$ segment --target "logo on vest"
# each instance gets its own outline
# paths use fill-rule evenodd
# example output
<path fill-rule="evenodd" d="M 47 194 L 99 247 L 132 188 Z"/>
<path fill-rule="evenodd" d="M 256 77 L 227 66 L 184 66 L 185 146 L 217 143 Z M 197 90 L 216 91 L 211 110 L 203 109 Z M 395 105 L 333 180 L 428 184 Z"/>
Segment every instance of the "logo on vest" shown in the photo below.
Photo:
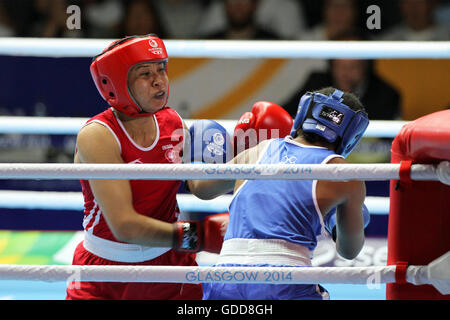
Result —
<path fill-rule="evenodd" d="M 171 144 L 166 145 L 162 146 L 162 150 L 165 151 L 164 155 L 167 161 L 171 163 L 180 163 L 182 162 L 180 156 L 176 150 L 174 150 L 174 146 Z"/>
<path fill-rule="evenodd" d="M 285 155 L 282 160 L 282 163 L 289 164 L 295 164 L 297 159 L 295 156 L 291 156 Z"/>

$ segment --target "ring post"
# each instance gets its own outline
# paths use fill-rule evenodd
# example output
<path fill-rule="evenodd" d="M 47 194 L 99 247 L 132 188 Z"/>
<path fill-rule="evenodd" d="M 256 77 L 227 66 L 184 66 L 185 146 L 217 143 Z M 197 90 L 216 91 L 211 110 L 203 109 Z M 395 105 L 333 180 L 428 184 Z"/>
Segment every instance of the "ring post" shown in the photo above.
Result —
<path fill-rule="evenodd" d="M 400 180 L 391 180 L 390 187 L 390 207 L 388 229 L 388 265 L 397 265 L 401 263 L 407 263 L 411 265 L 425 265 L 450 250 L 450 186 L 438 181 L 423 181 L 411 180 L 408 174 L 400 174 Z M 450 110 L 446 110 L 427 115 L 403 126 L 400 132 L 393 142 L 391 152 L 391 163 L 421 163 L 436 164 L 450 159 L 450 125 Z M 409 283 L 402 282 L 386 284 L 386 296 L 387 300 L 427 299 L 450 299 L 450 295 L 443 295 L 430 285 L 424 285 L 416 286 Z"/>

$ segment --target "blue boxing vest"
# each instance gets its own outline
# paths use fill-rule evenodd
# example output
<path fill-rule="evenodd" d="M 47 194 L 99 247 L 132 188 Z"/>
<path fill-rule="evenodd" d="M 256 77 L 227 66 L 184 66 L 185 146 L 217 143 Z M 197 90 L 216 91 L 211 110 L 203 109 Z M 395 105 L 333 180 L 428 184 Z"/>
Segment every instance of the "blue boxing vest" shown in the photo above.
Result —
<path fill-rule="evenodd" d="M 306 255 L 312 256 L 312 251 L 317 247 L 317 237 L 324 231 L 322 216 L 316 200 L 315 192 L 317 180 L 248 180 L 243 183 L 236 192 L 230 204 L 230 219 L 225 238 L 224 246 L 216 266 L 302 266 L 301 259 L 296 261 L 297 256 L 295 248 L 301 247 L 306 250 Z M 319 285 L 288 284 L 214 283 L 205 282 L 203 285 L 204 299 L 215 300 L 238 300 L 242 299 L 253 300 L 263 300 L 324 299 L 329 298 L 326 290 Z M 274 139 L 269 142 L 257 162 L 261 164 L 316 164 L 327 163 L 330 159 L 341 156 L 326 148 L 304 145 L 287 137 L 283 139 Z M 258 252 L 254 257 L 250 249 L 249 261 L 245 256 L 239 256 L 228 263 L 224 249 L 227 243 L 240 247 L 242 243 L 244 248 L 258 248 Z M 278 261 L 273 252 L 277 252 L 277 246 L 286 253 L 293 246 L 293 251 L 283 256 Z M 227 252 L 234 252 L 234 247 Z"/>
<path fill-rule="evenodd" d="M 322 232 L 322 217 L 316 201 L 315 188 L 318 180 L 247 180 L 240 187 L 235 194 L 230 205 L 230 221 L 224 240 L 235 238 L 256 239 L 282 239 L 305 246 L 312 252 L 317 244 L 317 238 Z M 319 164 L 328 162 L 331 158 L 342 157 L 325 148 L 300 144 L 290 138 L 284 139 L 274 139 L 270 142 L 258 161 L 261 164 Z"/>

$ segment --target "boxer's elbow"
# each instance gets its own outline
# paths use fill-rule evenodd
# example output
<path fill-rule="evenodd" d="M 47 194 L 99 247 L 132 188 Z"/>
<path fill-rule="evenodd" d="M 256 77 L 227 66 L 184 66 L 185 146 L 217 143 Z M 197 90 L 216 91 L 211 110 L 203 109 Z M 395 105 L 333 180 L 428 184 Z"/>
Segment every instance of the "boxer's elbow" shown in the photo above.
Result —
<path fill-rule="evenodd" d="M 117 241 L 122 242 L 129 243 L 133 243 L 134 241 L 135 234 L 133 230 L 129 225 L 125 223 L 122 223 L 110 228 L 113 235 L 116 239 Z"/>
<path fill-rule="evenodd" d="M 339 255 L 344 258 L 350 260 L 356 258 L 362 249 L 365 239 L 363 232 L 361 234 L 349 236 L 348 237 L 338 236 L 336 242 L 336 249 Z"/>
<path fill-rule="evenodd" d="M 229 192 L 233 190 L 234 184 L 234 180 L 189 180 L 188 183 L 189 190 L 197 197 L 203 200 L 210 200 L 215 198 L 221 195 Z"/>
<path fill-rule="evenodd" d="M 136 219 L 131 219 L 127 217 L 121 217 L 120 219 L 116 219 L 113 221 L 109 221 L 108 225 L 113 235 L 117 241 L 121 242 L 130 243 L 136 243 L 136 238 L 139 232 L 138 231 L 139 224 L 134 220 Z"/>
<path fill-rule="evenodd" d="M 352 260 L 356 258 L 358 255 L 361 249 L 357 250 L 353 250 L 346 248 L 339 248 L 341 249 L 337 249 L 338 254 L 343 258 L 348 260 Z"/>

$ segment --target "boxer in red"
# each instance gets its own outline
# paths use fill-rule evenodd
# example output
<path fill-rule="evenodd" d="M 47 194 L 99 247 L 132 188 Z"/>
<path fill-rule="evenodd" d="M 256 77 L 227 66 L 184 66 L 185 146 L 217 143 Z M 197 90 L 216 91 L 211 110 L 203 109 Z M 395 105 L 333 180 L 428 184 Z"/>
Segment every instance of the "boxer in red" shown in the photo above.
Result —
<path fill-rule="evenodd" d="M 90 68 L 93 79 L 101 95 L 111 107 L 90 119 L 78 133 L 75 163 L 181 163 L 185 143 L 190 142 L 189 133 L 183 121 L 175 111 L 166 105 L 169 93 L 169 81 L 167 71 L 168 56 L 163 41 L 154 35 L 128 37 L 114 42 L 100 54 L 94 58 Z M 179 211 L 175 197 L 182 181 L 128 180 L 82 180 L 81 185 L 85 203 L 83 226 L 85 238 L 74 251 L 73 265 L 147 265 L 196 266 L 195 253 L 201 250 L 219 252 L 223 239 L 221 228 L 225 215 L 211 215 L 202 221 L 178 221 Z M 202 299 L 202 285 L 169 283 L 135 283 L 79 282 L 75 280 L 68 285 L 66 299 Z M 205 131 L 213 127 L 216 133 L 222 135 L 223 141 L 230 140 L 225 129 L 215 122 L 207 122 L 204 127 Z M 216 148 L 221 148 L 224 158 L 215 158 L 215 162 L 226 161 L 229 153 L 224 145 Z M 195 186 L 191 186 L 191 191 L 196 194 Z"/>

